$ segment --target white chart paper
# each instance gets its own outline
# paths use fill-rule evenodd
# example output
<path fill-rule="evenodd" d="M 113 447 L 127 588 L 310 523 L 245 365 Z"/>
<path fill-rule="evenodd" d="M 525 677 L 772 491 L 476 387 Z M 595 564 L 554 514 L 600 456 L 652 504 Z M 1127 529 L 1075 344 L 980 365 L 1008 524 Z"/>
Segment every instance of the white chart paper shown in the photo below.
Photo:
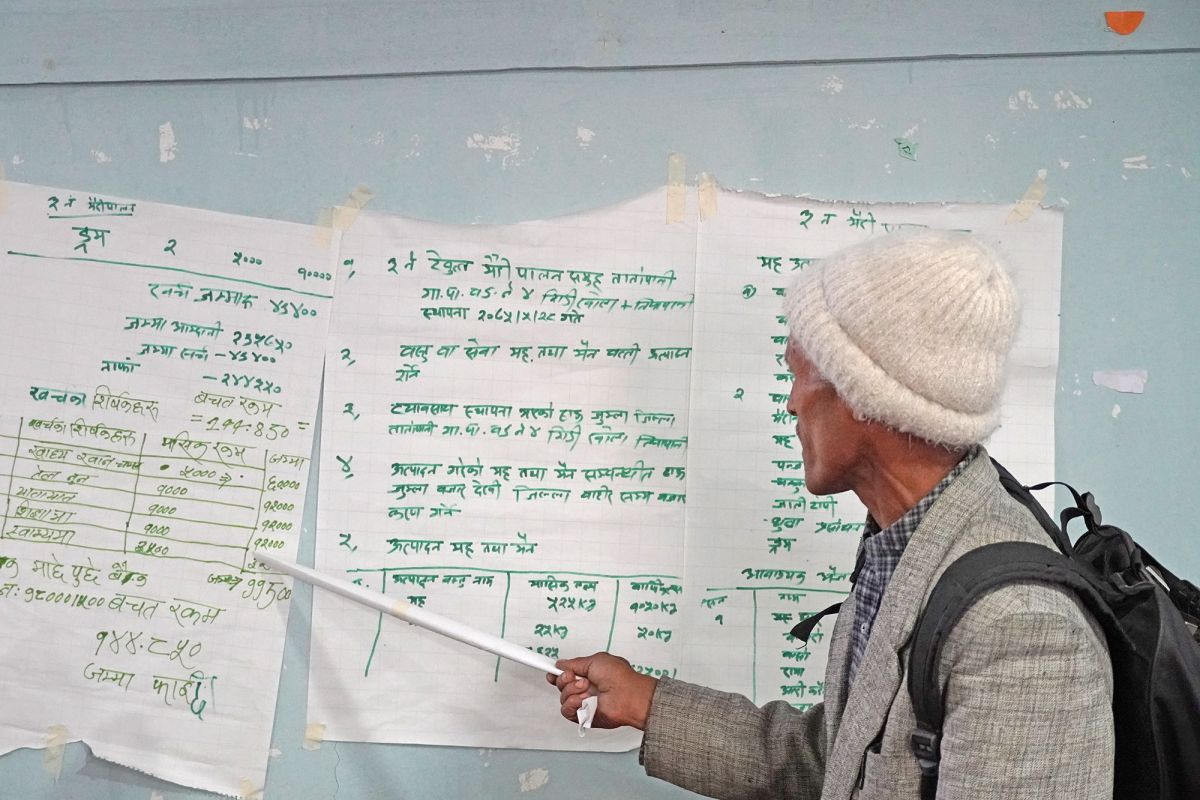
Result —
<path fill-rule="evenodd" d="M 693 226 L 666 224 L 664 192 L 572 218 L 492 228 L 456 227 L 364 216 L 344 240 L 342 276 L 331 330 L 323 427 L 317 566 L 504 636 L 555 658 L 611 650 L 643 669 L 741 692 L 760 703 L 779 698 L 801 707 L 821 701 L 826 643 L 820 630 L 810 651 L 786 635 L 796 620 L 843 597 L 866 512 L 853 496 L 810 497 L 784 398 L 788 390 L 780 293 L 794 271 L 849 244 L 912 225 L 973 230 L 1011 258 L 1025 305 L 1002 427 L 990 445 L 1018 476 L 1051 478 L 1061 215 L 1043 210 L 1019 225 L 1005 225 L 1008 209 L 999 206 L 853 205 L 720 192 L 715 216 Z M 639 734 L 577 738 L 555 713 L 556 699 L 537 675 L 320 595 L 316 596 L 309 715 L 335 739 L 568 749 L 631 746 Z M 687 436 L 677 449 L 642 445 Z"/>
<path fill-rule="evenodd" d="M 316 566 L 556 658 L 608 649 L 623 654 L 645 672 L 675 675 L 676 624 L 681 608 L 691 334 L 696 224 L 665 224 L 665 191 L 577 217 L 499 227 L 463 227 L 363 215 L 342 239 L 342 269 L 327 351 Z M 595 731 L 582 738 L 554 712 L 555 693 L 536 672 L 320 593 L 315 596 L 308 714 L 333 739 L 558 749 L 629 749 L 639 738 L 631 731 Z"/>
<path fill-rule="evenodd" d="M 802 709 L 823 699 L 827 620 L 805 649 L 787 633 L 797 621 L 841 599 L 846 593 L 867 511 L 851 493 L 819 498 L 806 492 L 802 459 L 785 403 L 791 382 L 783 357 L 787 333 L 781 310 L 782 293 L 794 273 L 815 260 L 870 237 L 914 227 L 972 231 L 1007 257 L 1023 301 L 1022 317 L 1013 357 L 1014 367 L 1003 401 L 1002 426 L 987 444 L 989 451 L 1026 482 L 1053 480 L 1054 454 L 1053 416 L 1057 351 L 1062 214 L 1044 209 L 1019 224 L 1005 224 L 1009 208 L 995 205 L 873 204 L 828 203 L 723 191 L 719 197 L 719 214 L 700 223 L 688 475 L 686 611 L 682 628 L 681 674 L 689 680 L 744 694 L 759 703 L 783 699 Z"/>
<path fill-rule="evenodd" d="M 98 756 L 183 784 L 236 796 L 259 790 L 265 778 L 291 581 L 257 569 L 249 552 L 261 548 L 293 558 L 299 536 L 336 260 L 311 227 L 9 182 L 6 207 L 0 210 L 0 413 L 0 489 L 6 496 L 0 542 L 0 610 L 6 640 L 0 650 L 0 751 L 45 746 L 51 728 L 68 741 L 84 740 Z"/>

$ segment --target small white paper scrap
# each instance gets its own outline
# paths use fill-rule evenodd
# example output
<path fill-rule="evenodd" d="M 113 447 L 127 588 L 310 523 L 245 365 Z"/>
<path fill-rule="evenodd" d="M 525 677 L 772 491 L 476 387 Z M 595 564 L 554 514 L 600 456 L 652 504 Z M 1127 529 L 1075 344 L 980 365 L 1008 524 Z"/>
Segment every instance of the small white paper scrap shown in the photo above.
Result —
<path fill-rule="evenodd" d="M 580 738 L 586 735 L 586 729 L 591 728 L 598 704 L 598 696 L 593 695 L 585 699 L 581 707 L 577 712 L 578 730 Z"/>
<path fill-rule="evenodd" d="M 1148 379 L 1148 372 L 1144 369 L 1136 369 L 1132 370 L 1102 370 L 1093 372 L 1093 381 L 1095 385 L 1126 393 L 1143 393 Z"/>

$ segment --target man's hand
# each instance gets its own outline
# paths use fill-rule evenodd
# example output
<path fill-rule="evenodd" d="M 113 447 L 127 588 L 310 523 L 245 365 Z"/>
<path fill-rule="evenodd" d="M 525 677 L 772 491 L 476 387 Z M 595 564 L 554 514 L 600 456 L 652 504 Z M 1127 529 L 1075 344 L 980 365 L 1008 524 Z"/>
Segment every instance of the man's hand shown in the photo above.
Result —
<path fill-rule="evenodd" d="M 612 728 L 628 726 L 644 730 L 658 679 L 637 673 L 625 659 L 606 653 L 597 653 L 589 657 L 560 660 L 556 664 L 564 673 L 559 676 L 547 675 L 548 682 L 557 686 L 560 691 L 561 714 L 572 723 L 584 699 L 590 695 L 599 697 L 597 712 L 592 724 L 598 728 Z"/>

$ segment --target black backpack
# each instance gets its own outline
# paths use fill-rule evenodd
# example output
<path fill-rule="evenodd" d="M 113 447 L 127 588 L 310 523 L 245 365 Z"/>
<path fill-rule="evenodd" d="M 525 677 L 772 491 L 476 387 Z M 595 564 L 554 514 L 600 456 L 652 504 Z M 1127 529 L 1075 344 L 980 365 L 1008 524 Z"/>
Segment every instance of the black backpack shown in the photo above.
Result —
<path fill-rule="evenodd" d="M 938 580 L 915 626 L 911 642 L 908 688 L 917 722 L 910 741 L 921 770 L 921 800 L 935 800 L 944 712 L 942 689 L 936 678 L 942 647 L 956 622 L 981 596 L 1003 584 L 1028 580 L 1058 584 L 1071 589 L 1104 629 L 1110 653 L 1114 686 L 1113 709 L 1115 732 L 1114 797 L 1147 800 L 1196 800 L 1200 793 L 1200 589 L 1170 573 L 1120 528 L 1102 523 L 1100 511 L 1090 492 L 1081 495 L 1068 485 L 1076 505 L 1062 510 L 1060 529 L 1030 492 L 1055 484 L 1025 487 L 993 459 L 1004 489 L 1032 512 L 1062 552 L 1027 542 L 996 543 L 971 551 L 952 564 Z M 834 607 L 798 624 L 791 633 L 805 641 L 818 620 Z M 1065 532 L 1069 521 L 1082 517 L 1087 529 L 1073 546 Z"/>

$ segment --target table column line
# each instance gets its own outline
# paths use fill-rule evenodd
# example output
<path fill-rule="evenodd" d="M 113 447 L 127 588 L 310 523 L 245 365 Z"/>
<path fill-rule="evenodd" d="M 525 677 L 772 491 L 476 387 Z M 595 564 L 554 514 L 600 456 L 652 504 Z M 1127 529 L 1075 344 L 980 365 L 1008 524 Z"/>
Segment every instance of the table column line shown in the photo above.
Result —
<path fill-rule="evenodd" d="M 758 590 L 754 588 L 751 592 L 753 604 L 752 629 L 752 701 L 757 703 L 757 668 L 758 652 L 757 643 L 758 599 L 757 601 Z"/>
<path fill-rule="evenodd" d="M 504 638 L 507 624 L 507 607 L 509 599 L 511 587 L 511 571 L 505 571 L 506 587 L 502 608 L 500 634 L 500 638 Z M 498 683 L 498 677 L 501 661 L 501 657 L 497 655 L 494 676 L 494 683 Z"/>
<path fill-rule="evenodd" d="M 611 652 L 613 637 L 614 637 L 616 620 L 619 606 L 619 600 L 621 585 L 621 581 L 618 577 L 616 580 L 616 590 L 614 598 L 614 608 L 610 625 L 610 630 L 608 639 L 605 650 Z"/>
<path fill-rule="evenodd" d="M 253 528 L 250 533 L 244 549 L 242 571 L 247 571 L 246 563 L 250 560 L 250 547 L 255 535 L 258 533 L 258 528 L 261 517 L 262 506 L 265 493 L 265 487 L 269 450 L 264 447 L 263 465 L 259 491 L 259 497 L 256 506 L 256 516 Z M 304 489 L 307 494 L 307 485 L 305 484 Z"/>
<path fill-rule="evenodd" d="M 367 661 L 364 670 L 364 678 L 368 677 L 370 668 L 381 633 L 383 612 L 378 612 L 377 619 L 377 627 L 375 635 Z M 387 581 L 387 570 L 381 570 L 381 585 L 380 590 L 382 594 L 386 595 Z"/>
<path fill-rule="evenodd" d="M 18 427 L 11 468 L 10 469 L 8 488 L 6 492 L 3 522 L 0 526 L 0 538 L 5 538 L 8 518 L 8 513 L 12 498 L 11 494 L 21 439 L 21 435 L 23 428 L 23 416 L 18 419 Z"/>
<path fill-rule="evenodd" d="M 128 541 L 129 527 L 136 509 L 136 504 L 138 497 L 138 488 L 143 465 L 144 447 L 147 435 L 143 433 L 139 446 L 138 463 L 135 474 L 135 481 L 131 499 L 130 510 L 125 523 L 122 552 L 128 555 Z"/>

